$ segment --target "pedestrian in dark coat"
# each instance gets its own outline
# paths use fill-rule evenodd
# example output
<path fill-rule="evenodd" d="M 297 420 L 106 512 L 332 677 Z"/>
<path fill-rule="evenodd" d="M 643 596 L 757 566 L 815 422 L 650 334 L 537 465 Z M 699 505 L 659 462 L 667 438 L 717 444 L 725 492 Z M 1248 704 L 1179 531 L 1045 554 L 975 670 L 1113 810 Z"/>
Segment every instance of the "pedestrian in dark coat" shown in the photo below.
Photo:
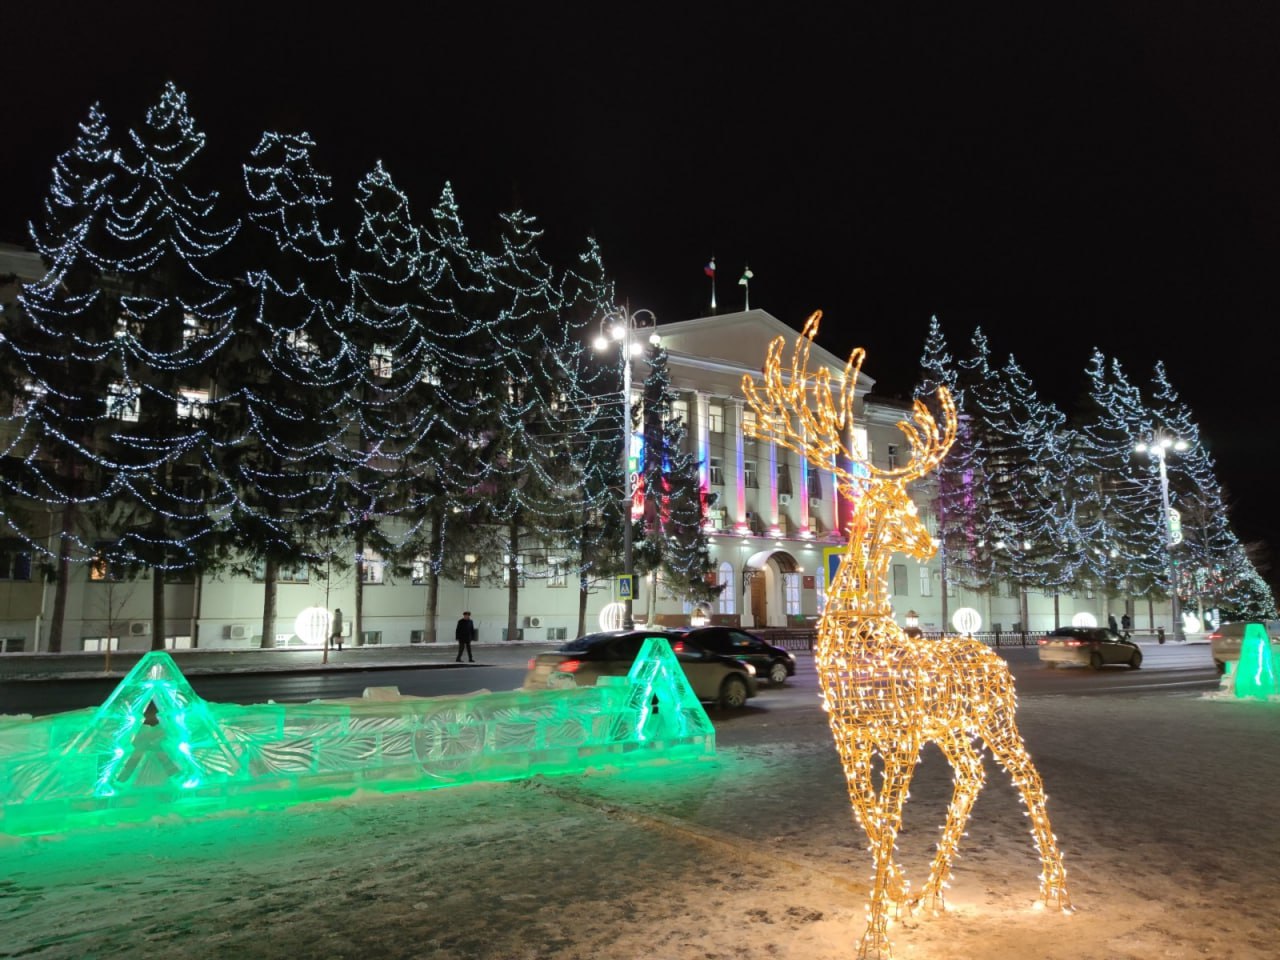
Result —
<path fill-rule="evenodd" d="M 470 611 L 464 611 L 462 618 L 458 621 L 455 633 L 455 638 L 458 644 L 458 650 L 455 662 L 462 662 L 462 658 L 465 651 L 468 662 L 475 662 L 472 654 L 471 645 L 476 636 L 476 627 L 472 620 Z"/>

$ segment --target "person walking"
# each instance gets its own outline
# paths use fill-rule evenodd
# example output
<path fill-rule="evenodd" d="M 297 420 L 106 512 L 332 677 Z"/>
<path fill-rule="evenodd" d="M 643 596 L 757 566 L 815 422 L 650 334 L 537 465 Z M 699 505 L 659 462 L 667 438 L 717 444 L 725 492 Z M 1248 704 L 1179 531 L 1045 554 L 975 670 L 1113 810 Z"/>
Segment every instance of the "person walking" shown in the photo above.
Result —
<path fill-rule="evenodd" d="M 342 651 L 344 626 L 342 612 L 340 608 L 336 608 L 332 619 L 330 640 L 332 646 L 335 646 L 338 651 Z"/>
<path fill-rule="evenodd" d="M 462 662 L 463 653 L 465 652 L 469 662 L 475 662 L 472 654 L 471 645 L 476 636 L 476 627 L 472 620 L 470 611 L 464 611 L 462 618 L 458 621 L 455 632 L 455 638 L 458 644 L 458 650 L 455 662 Z"/>
<path fill-rule="evenodd" d="M 1132 623 L 1131 619 L 1128 613 L 1125 613 L 1121 619 L 1121 625 L 1123 634 L 1126 638 L 1130 635 Z"/>
<path fill-rule="evenodd" d="M 1108 616 L 1108 626 L 1113 633 L 1118 633 L 1119 631 L 1117 621 L 1113 613 Z"/>

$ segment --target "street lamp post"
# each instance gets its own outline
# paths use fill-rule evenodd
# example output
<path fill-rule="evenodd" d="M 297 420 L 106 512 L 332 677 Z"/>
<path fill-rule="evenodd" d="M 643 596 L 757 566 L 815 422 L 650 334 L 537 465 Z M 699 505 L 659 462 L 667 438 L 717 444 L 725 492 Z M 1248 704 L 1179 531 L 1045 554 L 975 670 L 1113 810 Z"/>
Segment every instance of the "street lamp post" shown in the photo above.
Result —
<path fill-rule="evenodd" d="M 1168 436 L 1163 436 L 1139 443 L 1135 447 L 1136 452 L 1146 452 L 1157 461 L 1161 488 L 1162 515 L 1169 583 L 1173 632 L 1175 641 L 1185 641 L 1185 636 L 1178 593 L 1177 573 L 1174 555 L 1174 542 L 1169 493 L 1166 460 L 1170 449 L 1180 453 L 1188 448 L 1186 441 Z"/>
<path fill-rule="evenodd" d="M 625 306 L 604 318 L 601 333 L 593 343 L 598 352 L 608 349 L 611 340 L 620 344 L 623 376 L 622 402 L 623 406 L 621 463 L 623 474 L 623 551 L 624 573 L 628 578 L 631 589 L 624 598 L 624 629 L 634 629 L 633 599 L 635 588 L 632 524 L 632 503 L 633 495 L 629 459 L 629 449 L 632 423 L 631 410 L 631 357 L 641 352 L 641 344 L 631 336 L 634 330 L 647 324 L 640 322 L 639 317 L 647 316 L 654 329 L 647 340 L 653 345 L 659 345 L 656 316 L 646 308 L 631 313 Z"/>

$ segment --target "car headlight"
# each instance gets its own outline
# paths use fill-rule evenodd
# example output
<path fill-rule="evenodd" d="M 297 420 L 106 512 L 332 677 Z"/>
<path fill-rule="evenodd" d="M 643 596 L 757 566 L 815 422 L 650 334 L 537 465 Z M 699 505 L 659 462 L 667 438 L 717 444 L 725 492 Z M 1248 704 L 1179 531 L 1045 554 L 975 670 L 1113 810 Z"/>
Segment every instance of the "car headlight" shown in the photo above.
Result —
<path fill-rule="evenodd" d="M 756 674 L 756 669 L 752 664 L 743 662 L 743 665 L 746 669 L 749 674 L 754 677 Z"/>

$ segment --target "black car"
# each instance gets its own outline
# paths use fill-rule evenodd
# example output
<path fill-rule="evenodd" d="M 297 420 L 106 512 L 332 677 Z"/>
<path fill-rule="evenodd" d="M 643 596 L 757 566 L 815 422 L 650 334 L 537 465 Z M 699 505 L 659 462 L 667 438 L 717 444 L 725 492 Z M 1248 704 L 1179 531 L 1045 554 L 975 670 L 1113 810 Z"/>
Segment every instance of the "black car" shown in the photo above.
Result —
<path fill-rule="evenodd" d="M 773 685 L 781 685 L 790 677 L 795 675 L 796 659 L 792 653 L 782 648 L 769 644 L 760 638 L 739 628 L 718 626 L 677 628 L 672 631 L 682 642 L 723 656 L 727 656 L 752 665 L 757 675 L 768 680 Z"/>
<path fill-rule="evenodd" d="M 735 658 L 722 656 L 696 646 L 684 645 L 676 635 L 660 629 L 608 632 L 587 635 L 566 643 L 554 652 L 541 653 L 529 660 L 524 689 L 541 689 L 575 685 L 584 686 L 594 685 L 600 676 L 627 676 L 644 642 L 650 637 L 658 637 L 668 641 L 696 696 L 726 708 L 739 708 L 758 691 L 754 667 Z"/>
<path fill-rule="evenodd" d="M 1072 626 L 1058 628 L 1038 640 L 1039 660 L 1051 669 L 1061 664 L 1075 664 L 1088 666 L 1096 670 L 1106 665 L 1123 665 L 1135 670 L 1141 666 L 1143 656 L 1139 645 L 1109 628 Z"/>

